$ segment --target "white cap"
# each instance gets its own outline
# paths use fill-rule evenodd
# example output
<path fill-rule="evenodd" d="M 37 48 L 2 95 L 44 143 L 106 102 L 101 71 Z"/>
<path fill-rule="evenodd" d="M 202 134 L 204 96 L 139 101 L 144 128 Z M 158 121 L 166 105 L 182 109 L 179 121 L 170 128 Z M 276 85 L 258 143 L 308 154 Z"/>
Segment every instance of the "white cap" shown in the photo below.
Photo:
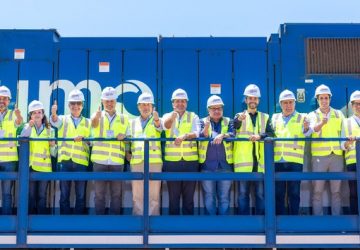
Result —
<path fill-rule="evenodd" d="M 287 90 L 282 91 L 279 96 L 279 104 L 281 101 L 288 100 L 293 100 L 295 101 L 296 99 L 294 93 L 292 91 L 285 89 Z"/>
<path fill-rule="evenodd" d="M 142 103 L 146 104 L 147 103 L 154 104 L 154 99 L 152 94 L 146 92 L 144 93 L 143 93 L 138 97 L 137 104 Z"/>
<path fill-rule="evenodd" d="M 331 98 L 332 94 L 329 87 L 323 84 L 322 84 L 316 88 L 315 93 L 315 97 L 316 97 L 321 94 L 326 94 L 330 95 Z"/>
<path fill-rule="evenodd" d="M 68 102 L 84 102 L 85 99 L 83 94 L 80 90 L 76 89 L 72 90 L 69 94 L 68 98 Z"/>
<path fill-rule="evenodd" d="M 359 102 L 360 98 L 360 91 L 358 90 L 357 90 L 353 92 L 350 97 L 350 102 L 352 102 L 356 100 L 358 100 Z"/>
<path fill-rule="evenodd" d="M 9 97 L 11 100 L 11 93 L 9 89 L 10 88 L 8 88 L 5 86 L 0 86 L 0 96 L 2 96 Z"/>
<path fill-rule="evenodd" d="M 188 96 L 185 90 L 178 88 L 180 89 L 176 89 L 172 94 L 172 98 L 171 99 L 172 101 L 176 99 L 181 100 L 187 100 L 188 102 Z"/>
<path fill-rule="evenodd" d="M 43 104 L 39 101 L 37 100 L 35 100 L 31 102 L 28 107 L 28 113 L 30 113 L 36 110 L 40 110 L 45 108 L 44 107 Z"/>
<path fill-rule="evenodd" d="M 260 90 L 258 86 L 254 84 L 249 84 L 245 89 L 243 95 L 246 96 L 259 97 L 260 99 L 261 95 Z"/>
<path fill-rule="evenodd" d="M 118 97 L 118 95 L 116 91 L 113 87 L 107 87 L 102 91 L 101 98 L 103 100 L 116 100 Z"/>
<path fill-rule="evenodd" d="M 209 108 L 211 106 L 220 105 L 224 106 L 224 104 L 221 98 L 222 97 L 220 97 L 216 95 L 213 95 L 209 97 L 207 101 L 207 108 Z"/>

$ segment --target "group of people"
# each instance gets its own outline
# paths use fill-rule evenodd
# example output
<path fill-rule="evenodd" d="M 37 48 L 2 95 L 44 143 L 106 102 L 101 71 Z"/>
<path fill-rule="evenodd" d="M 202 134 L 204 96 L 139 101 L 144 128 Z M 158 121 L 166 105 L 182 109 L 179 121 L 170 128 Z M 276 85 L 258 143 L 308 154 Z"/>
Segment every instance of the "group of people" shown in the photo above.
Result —
<path fill-rule="evenodd" d="M 355 146 L 356 136 L 360 137 L 360 91 L 355 91 L 350 98 L 353 115 L 346 119 L 340 110 L 333 109 L 330 105 L 332 94 L 328 86 L 320 85 L 314 93 L 319 105 L 318 109 L 308 114 L 301 114 L 295 110 L 296 99 L 293 92 L 286 90 L 280 93 L 279 102 L 282 112 L 269 115 L 258 110 L 261 95 L 259 87 L 252 83 L 244 89 L 244 96 L 247 109 L 236 114 L 233 119 L 223 116 L 224 102 L 219 96 L 213 95 L 207 100 L 208 116 L 201 119 L 193 112 L 187 111 L 188 95 L 183 89 L 178 89 L 173 92 L 171 99 L 173 110 L 160 117 L 154 106 L 154 97 L 149 93 L 144 93 L 139 96 L 137 103 L 139 116 L 131 120 L 116 110 L 118 94 L 114 88 L 108 86 L 102 91 L 100 108 L 89 119 L 82 116 L 85 98 L 81 91 L 75 89 L 70 92 L 67 101 L 70 113 L 66 115 L 57 115 L 58 107 L 56 102 L 52 105 L 49 120 L 45 114 L 43 104 L 36 100 L 30 103 L 28 109 L 28 122 L 23 126 L 20 136 L 35 138 L 55 138 L 54 128 L 58 129 L 58 138 L 72 138 L 72 141 L 30 141 L 30 171 L 51 172 L 51 156 L 57 156 L 58 168 L 60 172 L 86 172 L 91 160 L 94 172 L 123 172 L 126 158 L 130 163 L 131 172 L 144 172 L 144 141 L 124 141 L 125 138 L 161 138 L 163 134 L 168 138 L 174 138 L 174 141 L 166 141 L 163 150 L 160 141 L 149 141 L 149 172 L 202 172 L 206 173 L 257 172 L 263 173 L 268 167 L 264 161 L 264 137 L 300 138 L 294 141 L 275 141 L 274 150 L 275 172 L 303 172 L 305 141 L 300 139 L 307 137 L 320 138 L 348 137 L 348 141 L 311 141 L 312 172 L 344 172 L 344 155 L 347 171 L 356 171 L 356 157 Z M 225 215 L 229 213 L 230 205 L 230 192 L 232 180 L 201 180 L 206 213 L 212 215 Z M 169 215 L 194 215 L 194 195 L 197 181 L 179 180 L 167 182 L 169 201 Z M 261 216 L 264 212 L 264 188 L 263 181 L 244 181 L 238 181 L 238 213 L 243 215 L 256 214 Z M 300 181 L 276 181 L 276 214 L 298 214 L 300 199 Z M 17 129 L 23 125 L 23 118 L 19 109 L 8 110 L 11 94 L 7 87 L 0 86 L 0 138 L 15 137 Z M 105 214 L 107 183 L 110 187 L 110 201 L 109 214 L 121 214 L 121 182 L 95 180 L 95 214 Z M 86 206 L 86 181 L 74 181 L 76 202 L 73 212 L 70 207 L 70 199 L 71 181 L 60 181 L 60 214 L 83 214 Z M 29 188 L 29 213 L 46 214 L 48 181 L 31 181 Z M 17 147 L 14 141 L 0 141 L 0 171 L 16 171 L 18 158 Z M 161 182 L 153 180 L 149 182 L 149 215 L 160 215 L 160 204 Z M 322 195 L 324 191 L 325 180 L 316 180 L 312 182 L 313 188 L 312 203 L 313 215 L 323 214 Z M 135 180 L 132 183 L 133 215 L 143 215 L 143 181 Z M 341 214 L 341 203 L 340 180 L 330 180 L 331 198 L 331 210 L 333 215 Z M 12 197 L 11 192 L 13 181 L 1 181 L 2 193 L 2 214 L 11 214 Z M 356 181 L 349 181 L 351 213 L 357 214 L 357 192 Z M 255 192 L 255 211 L 251 211 L 250 197 L 252 187 Z M 113 140 L 95 140 L 91 142 L 82 140 L 89 137 L 100 138 L 110 138 Z M 198 142 L 191 140 L 200 137 L 211 138 L 211 140 Z M 224 138 L 242 138 L 242 140 L 228 141 Z"/>

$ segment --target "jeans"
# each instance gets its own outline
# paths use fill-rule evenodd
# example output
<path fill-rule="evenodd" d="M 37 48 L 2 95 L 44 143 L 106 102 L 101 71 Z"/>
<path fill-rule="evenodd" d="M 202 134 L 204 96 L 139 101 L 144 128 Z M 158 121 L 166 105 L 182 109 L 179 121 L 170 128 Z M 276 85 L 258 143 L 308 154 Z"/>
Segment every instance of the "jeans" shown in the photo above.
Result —
<path fill-rule="evenodd" d="M 60 181 L 60 189 L 61 193 L 60 196 L 60 214 L 71 214 L 70 201 L 71 183 L 73 182 L 70 180 L 68 181 Z M 86 187 L 86 181 L 74 181 L 75 187 L 75 191 L 76 201 L 74 210 L 74 214 L 84 214 L 86 202 L 85 203 Z M 86 172 L 88 168 L 84 165 L 78 164 L 70 160 L 68 161 L 61 161 L 60 166 L 59 172 Z"/>
<path fill-rule="evenodd" d="M 106 192 L 107 184 L 110 183 L 110 204 L 109 215 L 116 215 L 120 214 L 121 210 L 121 195 L 122 191 L 121 187 L 122 185 L 121 181 L 105 181 L 99 180 L 95 182 L 95 211 L 97 215 L 101 215 L 105 214 Z M 124 165 L 107 165 L 95 163 L 93 165 L 93 172 L 123 172 Z"/>
<path fill-rule="evenodd" d="M 256 201 L 255 208 L 255 214 L 258 215 L 263 215 L 264 213 L 264 188 L 263 181 L 255 181 L 257 182 L 249 181 L 239 181 L 238 184 L 238 189 L 239 193 L 238 200 L 238 204 L 239 214 L 242 215 L 250 215 L 250 186 L 254 184 L 255 190 L 255 197 L 256 195 L 255 203 Z"/>
<path fill-rule="evenodd" d="M 47 189 L 49 181 L 31 181 L 29 185 L 29 214 L 47 214 L 46 199 L 47 201 Z"/>
<path fill-rule="evenodd" d="M 214 181 L 210 180 L 202 181 L 202 185 L 206 214 L 213 215 L 219 214 L 220 215 L 226 215 L 229 213 L 230 197 L 230 190 L 232 181 L 228 180 Z M 205 173 L 220 172 L 229 172 L 231 171 L 219 170 L 215 171 L 211 171 L 201 170 Z M 218 210 L 216 204 L 216 198 L 218 203 Z"/>
<path fill-rule="evenodd" d="M 2 196 L 2 214 L 4 215 L 8 215 L 12 214 L 12 193 L 11 195 L 12 188 L 14 184 L 14 181 L 8 180 L 2 180 L 1 182 Z M 0 162 L 0 172 L 13 172 L 17 171 L 17 162 Z"/>
<path fill-rule="evenodd" d="M 277 181 L 275 185 L 276 201 L 276 213 L 279 215 L 284 215 L 288 214 L 293 215 L 299 215 L 300 193 L 300 187 L 301 181 Z M 289 162 L 282 163 L 275 163 L 275 172 L 303 172 L 303 165 L 301 164 Z M 288 211 L 286 208 L 286 202 L 288 205 Z M 287 199 L 285 198 L 287 193 Z"/>
<path fill-rule="evenodd" d="M 357 188 L 357 181 L 355 180 L 349 180 L 350 199 L 350 213 L 354 215 L 354 214 L 358 214 L 358 207 Z M 350 172 L 356 172 L 356 163 L 348 165 L 347 166 L 347 171 Z"/>

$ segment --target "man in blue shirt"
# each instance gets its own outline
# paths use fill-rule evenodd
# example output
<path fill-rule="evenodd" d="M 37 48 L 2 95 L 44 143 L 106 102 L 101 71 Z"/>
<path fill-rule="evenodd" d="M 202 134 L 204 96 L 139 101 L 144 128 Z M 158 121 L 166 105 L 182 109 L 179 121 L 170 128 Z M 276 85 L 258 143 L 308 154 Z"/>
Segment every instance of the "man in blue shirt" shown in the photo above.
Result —
<path fill-rule="evenodd" d="M 199 161 L 201 164 L 201 172 L 233 172 L 233 147 L 232 143 L 223 141 L 224 138 L 233 137 L 233 125 L 229 118 L 223 116 L 223 108 L 224 104 L 222 100 L 219 96 L 213 95 L 207 100 L 207 105 L 209 116 L 201 120 L 201 131 L 200 136 L 214 139 L 210 142 L 206 141 L 200 142 L 199 149 Z M 217 181 L 205 180 L 202 183 L 206 213 L 210 215 L 216 215 L 217 211 L 219 215 L 225 215 L 229 212 L 231 180 L 223 180 Z M 216 207 L 216 197 L 218 200 L 218 211 Z"/>

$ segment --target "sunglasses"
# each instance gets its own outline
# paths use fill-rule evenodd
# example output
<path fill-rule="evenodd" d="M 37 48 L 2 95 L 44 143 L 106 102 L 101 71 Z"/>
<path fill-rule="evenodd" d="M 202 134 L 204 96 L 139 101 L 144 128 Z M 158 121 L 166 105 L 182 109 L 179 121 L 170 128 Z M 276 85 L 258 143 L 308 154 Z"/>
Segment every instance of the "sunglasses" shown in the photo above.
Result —
<path fill-rule="evenodd" d="M 82 106 L 82 102 L 70 102 L 70 105 L 73 106 L 77 105 L 78 106 Z"/>

